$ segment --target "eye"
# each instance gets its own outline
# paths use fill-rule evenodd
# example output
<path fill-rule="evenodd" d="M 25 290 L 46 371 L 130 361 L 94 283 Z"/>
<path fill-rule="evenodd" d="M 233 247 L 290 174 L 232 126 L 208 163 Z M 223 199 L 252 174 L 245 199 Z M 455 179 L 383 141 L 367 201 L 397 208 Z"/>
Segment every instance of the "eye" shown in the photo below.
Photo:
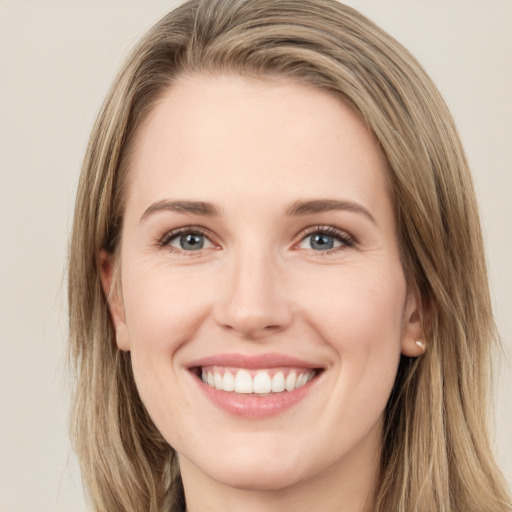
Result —
<path fill-rule="evenodd" d="M 298 245 L 299 248 L 321 252 L 334 251 L 339 248 L 350 247 L 355 246 L 355 240 L 346 233 L 333 227 L 316 227 L 313 232 L 312 230 L 304 236 Z"/>
<path fill-rule="evenodd" d="M 205 249 L 213 248 L 214 244 L 210 240 L 205 234 L 197 230 L 188 228 L 186 229 L 178 230 L 167 233 L 160 242 L 160 246 L 169 248 L 176 252 L 193 252 Z"/>

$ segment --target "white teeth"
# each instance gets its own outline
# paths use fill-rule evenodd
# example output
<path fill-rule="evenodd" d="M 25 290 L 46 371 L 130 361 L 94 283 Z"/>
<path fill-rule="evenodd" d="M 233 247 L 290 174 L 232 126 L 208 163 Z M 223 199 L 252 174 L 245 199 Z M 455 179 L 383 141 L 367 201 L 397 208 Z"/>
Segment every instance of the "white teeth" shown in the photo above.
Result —
<path fill-rule="evenodd" d="M 253 382 L 251 376 L 249 372 L 245 370 L 238 370 L 235 380 L 235 392 L 240 393 L 244 393 L 246 394 L 253 393 Z"/>
<path fill-rule="evenodd" d="M 283 372 L 279 371 L 273 376 L 271 386 L 271 391 L 274 392 L 281 392 L 285 390 L 285 381 Z"/>
<path fill-rule="evenodd" d="M 271 379 L 267 372 L 263 371 L 258 371 L 254 377 L 253 386 L 253 392 L 260 394 L 270 393 L 272 389 L 272 384 Z"/>
<path fill-rule="evenodd" d="M 285 377 L 283 371 L 278 371 L 271 377 L 268 370 L 257 370 L 253 378 L 249 371 L 244 369 L 239 369 L 234 376 L 233 372 L 227 370 L 223 373 L 213 369 L 208 371 L 203 368 L 201 372 L 201 380 L 213 388 L 229 392 L 233 392 L 244 394 L 250 394 L 267 395 L 270 393 L 279 393 L 285 391 L 292 391 L 305 385 L 315 376 L 315 371 L 311 370 L 306 373 L 291 370 L 289 374 Z"/>
<path fill-rule="evenodd" d="M 214 378 L 215 388 L 219 390 L 222 390 L 223 388 L 223 378 L 219 373 L 215 372 L 214 374 Z"/>
<path fill-rule="evenodd" d="M 235 389 L 235 379 L 231 372 L 225 372 L 223 378 L 223 390 L 226 391 L 234 391 Z"/>
<path fill-rule="evenodd" d="M 296 387 L 296 373 L 297 372 L 293 371 L 286 377 L 285 383 L 285 387 L 287 391 L 291 391 L 295 389 Z"/>
<path fill-rule="evenodd" d="M 306 375 L 308 374 L 301 374 L 297 377 L 296 388 L 297 388 L 301 387 L 306 384 L 308 376 Z"/>

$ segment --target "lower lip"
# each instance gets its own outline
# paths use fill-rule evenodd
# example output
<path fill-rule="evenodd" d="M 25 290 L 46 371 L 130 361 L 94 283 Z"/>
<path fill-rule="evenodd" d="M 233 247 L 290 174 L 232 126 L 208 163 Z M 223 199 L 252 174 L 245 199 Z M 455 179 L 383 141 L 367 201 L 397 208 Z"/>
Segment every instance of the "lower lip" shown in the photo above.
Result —
<path fill-rule="evenodd" d="M 306 384 L 292 391 L 286 391 L 265 396 L 256 396 L 252 394 L 240 394 L 233 392 L 220 391 L 206 384 L 196 377 L 194 378 L 202 391 L 211 402 L 218 407 L 234 415 L 251 419 L 258 419 L 270 417 L 278 414 L 288 409 L 297 404 L 304 399 L 314 385 L 318 377 L 318 375 Z"/>

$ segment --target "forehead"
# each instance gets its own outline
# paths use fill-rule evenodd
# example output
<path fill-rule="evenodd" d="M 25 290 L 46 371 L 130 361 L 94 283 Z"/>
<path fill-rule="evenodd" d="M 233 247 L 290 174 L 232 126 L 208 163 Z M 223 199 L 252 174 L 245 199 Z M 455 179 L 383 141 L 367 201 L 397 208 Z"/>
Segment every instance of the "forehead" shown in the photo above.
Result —
<path fill-rule="evenodd" d="M 161 198 L 183 196 L 221 202 L 228 197 L 245 197 L 246 202 L 271 196 L 292 201 L 296 196 L 315 197 L 349 193 L 368 203 L 387 198 L 386 162 L 369 132 L 352 109 L 332 94 L 310 86 L 285 79 L 257 79 L 233 75 L 213 76 L 194 75 L 182 77 L 165 92 L 140 127 L 135 139 L 128 183 L 128 203 L 145 203 Z"/>

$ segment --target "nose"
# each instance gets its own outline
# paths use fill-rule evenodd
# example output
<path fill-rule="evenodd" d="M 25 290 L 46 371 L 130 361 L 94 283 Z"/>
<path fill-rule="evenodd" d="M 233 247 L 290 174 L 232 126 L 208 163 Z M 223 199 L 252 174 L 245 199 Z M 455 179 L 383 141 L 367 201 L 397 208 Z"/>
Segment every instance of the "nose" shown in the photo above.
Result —
<path fill-rule="evenodd" d="M 252 252 L 248 255 L 233 255 L 233 261 L 223 278 L 221 298 L 214 307 L 214 317 L 217 323 L 224 328 L 235 332 L 245 339 L 262 339 L 274 333 L 285 330 L 292 322 L 293 312 L 284 285 L 283 271 L 271 255 Z"/>

